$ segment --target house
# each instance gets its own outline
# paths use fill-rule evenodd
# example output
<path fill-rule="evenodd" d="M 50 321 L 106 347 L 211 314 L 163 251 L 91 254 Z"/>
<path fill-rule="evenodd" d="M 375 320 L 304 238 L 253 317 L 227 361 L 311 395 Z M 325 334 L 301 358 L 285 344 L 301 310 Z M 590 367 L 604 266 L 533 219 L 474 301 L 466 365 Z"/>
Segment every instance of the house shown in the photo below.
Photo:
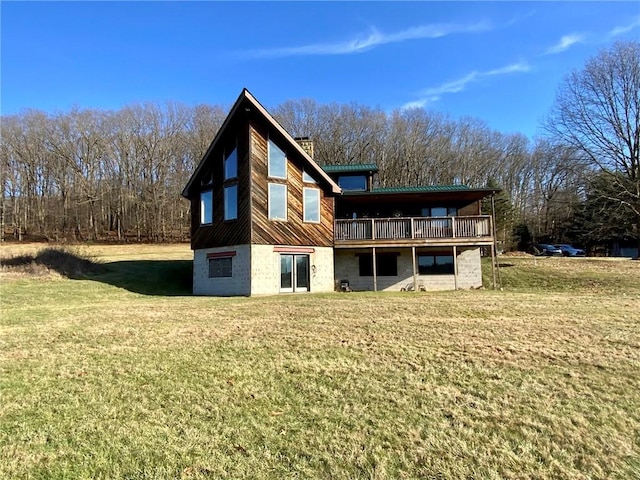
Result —
<path fill-rule="evenodd" d="M 471 188 L 461 185 L 394 188 L 375 187 L 376 165 L 327 165 L 321 168 L 313 159 L 313 142 L 306 138 L 294 139 L 245 88 L 238 98 L 182 193 L 191 203 L 191 247 L 194 252 L 193 293 L 199 295 L 255 295 L 288 292 L 330 292 L 345 284 L 354 290 L 451 289 L 480 287 L 482 283 L 480 247 L 492 247 L 494 242 L 492 217 L 480 213 L 480 200 L 496 190 Z"/>

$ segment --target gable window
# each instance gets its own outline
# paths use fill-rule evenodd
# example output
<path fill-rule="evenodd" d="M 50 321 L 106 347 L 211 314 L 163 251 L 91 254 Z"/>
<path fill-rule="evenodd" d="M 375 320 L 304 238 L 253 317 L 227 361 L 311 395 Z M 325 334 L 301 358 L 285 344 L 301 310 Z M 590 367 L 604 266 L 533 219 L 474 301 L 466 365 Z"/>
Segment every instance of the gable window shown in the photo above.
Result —
<path fill-rule="evenodd" d="M 315 179 L 312 177 L 305 171 L 303 171 L 302 179 L 304 183 L 317 183 Z"/>
<path fill-rule="evenodd" d="M 270 220 L 287 220 L 287 186 L 283 184 L 269 183 L 268 186 L 268 216 Z"/>
<path fill-rule="evenodd" d="M 232 257 L 224 257 L 220 258 L 209 258 L 209 278 L 215 278 L 232 277 Z"/>
<path fill-rule="evenodd" d="M 232 179 L 237 177 L 237 150 L 235 147 L 232 152 L 227 156 L 224 162 L 224 179 L 227 180 Z"/>
<path fill-rule="evenodd" d="M 432 255 L 418 254 L 417 258 L 418 268 L 418 273 L 421 275 L 446 274 L 454 274 L 454 263 L 452 255 Z"/>
<path fill-rule="evenodd" d="M 303 214 L 304 222 L 316 223 L 320 223 L 320 190 L 315 188 L 303 188 Z"/>
<path fill-rule="evenodd" d="M 206 190 L 201 192 L 200 197 L 200 222 L 202 225 L 211 224 L 213 221 L 213 194 L 212 190 Z"/>
<path fill-rule="evenodd" d="M 397 253 L 380 253 L 376 255 L 376 276 L 397 276 Z M 359 254 L 359 274 L 361 277 L 366 276 L 373 276 L 373 254 Z"/>
<path fill-rule="evenodd" d="M 281 149 L 277 147 L 273 141 L 269 140 L 268 143 L 268 176 L 276 178 L 287 178 L 287 162 L 285 153 Z"/>
<path fill-rule="evenodd" d="M 237 219 L 237 183 L 232 185 L 226 186 L 224 188 L 224 220 L 233 220 Z"/>
<path fill-rule="evenodd" d="M 365 175 L 358 175 L 354 176 L 350 175 L 348 176 L 340 176 L 338 179 L 338 183 L 342 190 L 347 191 L 367 191 L 367 179 Z"/>

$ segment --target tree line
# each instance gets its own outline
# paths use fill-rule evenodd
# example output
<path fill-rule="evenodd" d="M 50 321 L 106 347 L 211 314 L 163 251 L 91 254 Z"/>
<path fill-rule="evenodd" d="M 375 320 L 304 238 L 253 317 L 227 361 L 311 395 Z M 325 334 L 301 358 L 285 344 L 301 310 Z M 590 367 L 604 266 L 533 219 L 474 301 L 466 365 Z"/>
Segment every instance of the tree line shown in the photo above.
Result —
<path fill-rule="evenodd" d="M 603 204 L 592 199 L 605 196 L 621 212 L 616 220 L 628 236 L 638 235 L 633 190 L 637 186 L 638 131 L 638 78 L 635 87 L 625 84 L 627 103 L 636 102 L 634 111 L 617 112 L 628 116 L 621 135 L 630 134 L 630 157 L 627 165 L 624 155 L 607 163 L 606 146 L 594 141 L 601 150 L 593 154 L 583 139 L 570 137 L 578 130 L 569 120 L 579 121 L 584 112 L 563 112 L 563 102 L 571 107 L 576 94 L 570 90 L 580 79 L 568 76 L 547 126 L 548 135 L 531 140 L 521 134 L 503 133 L 492 129 L 482 120 L 470 117 L 456 119 L 425 109 L 397 110 L 390 112 L 360 104 L 320 104 L 312 99 L 290 100 L 269 110 L 292 136 L 308 136 L 314 140 L 315 160 L 320 164 L 376 163 L 379 167 L 379 186 L 454 184 L 502 188 L 497 204 L 497 236 L 507 249 L 521 247 L 531 241 L 572 241 L 584 244 L 607 241 L 599 224 L 600 235 L 589 224 L 597 215 L 584 210 Z M 32 110 L 2 117 L 1 176 L 0 234 L 4 239 L 34 237 L 58 240 L 174 241 L 189 239 L 189 204 L 179 195 L 222 123 L 229 108 L 218 105 L 189 106 L 178 103 L 129 105 L 117 111 L 79 109 L 53 114 Z M 634 49 L 625 53 L 637 62 L 638 44 L 630 44 Z M 601 101 L 618 101 L 615 91 Z M 607 69 L 601 64 L 597 69 L 598 74 Z M 620 196 L 620 184 L 628 189 Z"/>

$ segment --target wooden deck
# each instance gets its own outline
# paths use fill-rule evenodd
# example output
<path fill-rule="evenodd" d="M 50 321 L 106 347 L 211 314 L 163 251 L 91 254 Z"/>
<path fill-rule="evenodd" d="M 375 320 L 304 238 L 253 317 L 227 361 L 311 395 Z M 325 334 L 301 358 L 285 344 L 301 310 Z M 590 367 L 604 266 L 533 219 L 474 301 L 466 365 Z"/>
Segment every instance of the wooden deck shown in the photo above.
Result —
<path fill-rule="evenodd" d="M 347 219 L 335 220 L 334 237 L 334 244 L 336 248 L 399 246 L 489 245 L 493 243 L 491 216 L 486 215 L 476 216 L 444 217 L 411 217 L 389 218 Z"/>

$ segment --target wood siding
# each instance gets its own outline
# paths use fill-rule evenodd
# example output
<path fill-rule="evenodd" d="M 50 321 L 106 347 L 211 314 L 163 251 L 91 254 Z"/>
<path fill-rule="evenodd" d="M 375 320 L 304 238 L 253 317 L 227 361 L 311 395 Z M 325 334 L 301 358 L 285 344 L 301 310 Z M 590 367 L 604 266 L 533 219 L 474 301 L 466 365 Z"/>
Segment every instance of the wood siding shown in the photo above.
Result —
<path fill-rule="evenodd" d="M 481 203 L 480 201 L 476 201 L 472 203 L 467 205 L 466 205 L 458 210 L 458 216 L 468 216 L 479 215 L 482 213 L 480 207 Z M 490 213 L 489 211 L 484 213 Z"/>
<path fill-rule="evenodd" d="M 268 179 L 267 148 L 269 131 L 257 123 L 253 123 L 249 129 L 250 133 L 252 165 L 251 177 L 252 191 L 251 243 L 260 244 L 333 247 L 334 209 L 334 197 L 326 195 L 326 191 L 316 184 L 302 183 L 302 160 L 293 149 L 287 147 L 286 142 L 275 133 L 271 132 L 273 141 L 284 151 L 287 157 L 287 179 Z M 269 182 L 287 184 L 287 221 L 273 221 L 268 219 L 268 186 Z M 319 188 L 320 192 L 320 223 L 303 223 L 303 187 Z"/>
<path fill-rule="evenodd" d="M 210 153 L 207 159 L 207 163 L 195 185 L 202 191 L 212 187 L 200 187 L 203 178 L 213 178 L 213 224 L 200 226 L 200 200 L 198 192 L 191 200 L 191 249 L 198 249 L 211 248 L 232 245 L 248 244 L 250 240 L 251 211 L 250 198 L 250 159 L 248 121 L 240 117 L 227 129 L 228 133 Z M 237 220 L 224 221 L 224 186 L 238 184 L 237 199 Z M 237 143 L 237 180 L 224 181 L 224 158 Z"/>

